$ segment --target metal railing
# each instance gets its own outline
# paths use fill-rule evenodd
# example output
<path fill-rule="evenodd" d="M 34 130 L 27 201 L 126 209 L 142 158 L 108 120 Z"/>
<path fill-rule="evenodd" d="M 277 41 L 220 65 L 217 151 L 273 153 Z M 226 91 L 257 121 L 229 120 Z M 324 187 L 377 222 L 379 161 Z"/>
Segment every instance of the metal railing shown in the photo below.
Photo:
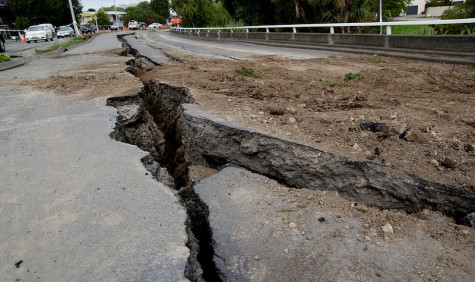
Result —
<path fill-rule="evenodd" d="M 386 27 L 386 34 L 391 36 L 391 27 L 394 26 L 421 25 L 440 25 L 463 24 L 475 24 L 475 18 L 469 18 L 467 19 L 445 20 L 410 21 L 381 22 L 344 23 L 311 24 L 278 25 L 243 26 L 229 27 L 212 27 L 196 28 L 172 27 L 171 30 L 182 31 L 194 31 L 198 32 L 203 31 L 209 32 L 212 31 L 216 31 L 220 32 L 229 30 L 231 33 L 235 30 L 245 30 L 247 34 L 251 30 L 257 30 L 262 29 L 269 33 L 271 29 L 280 29 L 287 28 L 292 29 L 293 33 L 297 33 L 297 29 L 302 28 L 329 28 L 331 34 L 335 33 L 335 28 L 342 27 Z"/>

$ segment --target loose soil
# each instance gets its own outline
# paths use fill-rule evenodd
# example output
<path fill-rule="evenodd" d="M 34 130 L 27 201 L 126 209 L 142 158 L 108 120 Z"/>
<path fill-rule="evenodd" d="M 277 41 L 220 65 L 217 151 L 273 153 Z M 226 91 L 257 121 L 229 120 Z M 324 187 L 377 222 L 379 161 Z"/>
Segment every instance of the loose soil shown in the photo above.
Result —
<path fill-rule="evenodd" d="M 323 59 L 289 59 L 265 56 L 239 60 L 199 58 L 181 55 L 183 63 L 175 62 L 148 69 L 139 75 L 144 82 L 153 79 L 190 88 L 197 102 L 204 109 L 230 121 L 279 137 L 296 141 L 354 160 L 362 160 L 380 163 L 390 172 L 398 175 L 415 174 L 423 178 L 451 184 L 470 190 L 474 189 L 473 177 L 475 168 L 474 148 L 475 142 L 475 121 L 474 100 L 475 70 L 474 66 L 451 65 L 372 56 L 335 57 Z M 379 132 L 374 132 L 361 129 L 360 123 L 385 123 L 389 129 Z"/>

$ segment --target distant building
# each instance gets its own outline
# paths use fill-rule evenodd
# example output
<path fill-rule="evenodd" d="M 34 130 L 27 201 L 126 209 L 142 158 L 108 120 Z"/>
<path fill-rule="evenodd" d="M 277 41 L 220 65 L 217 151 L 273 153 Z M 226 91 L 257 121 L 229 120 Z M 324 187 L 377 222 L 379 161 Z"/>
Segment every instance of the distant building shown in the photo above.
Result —
<path fill-rule="evenodd" d="M 121 16 L 125 15 L 128 13 L 121 11 L 116 11 L 118 12 L 112 11 L 105 11 L 106 14 L 109 18 L 110 22 L 114 22 L 118 20 L 120 20 Z"/>
<path fill-rule="evenodd" d="M 88 12 L 84 12 L 80 14 L 80 24 L 84 24 L 87 23 L 94 18 L 95 14 L 96 13 Z M 114 11 L 105 11 L 105 13 L 108 17 L 110 22 L 112 22 L 112 23 L 116 21 L 116 12 Z M 117 17 L 120 21 L 120 17 L 127 14 L 126 12 L 121 11 L 117 11 Z"/>
<path fill-rule="evenodd" d="M 430 9 L 433 11 L 427 11 L 426 6 L 426 0 L 412 0 L 412 2 L 407 6 L 406 15 L 420 15 L 424 14 L 434 16 L 440 16 L 444 10 L 448 9 L 452 6 L 448 6 L 430 7 L 435 9 Z M 453 2 L 454 6 L 456 4 L 465 2 L 465 0 L 458 0 Z"/>

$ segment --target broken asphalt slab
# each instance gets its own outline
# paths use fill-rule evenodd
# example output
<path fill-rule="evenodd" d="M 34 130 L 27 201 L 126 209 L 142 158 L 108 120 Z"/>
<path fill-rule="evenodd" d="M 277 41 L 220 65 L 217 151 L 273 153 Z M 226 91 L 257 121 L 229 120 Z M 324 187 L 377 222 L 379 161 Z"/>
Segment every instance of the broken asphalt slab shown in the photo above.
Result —
<path fill-rule="evenodd" d="M 209 220 L 214 242 L 214 260 L 218 268 L 227 281 L 291 281 L 336 280 L 340 281 L 371 280 L 415 280 L 427 278 L 467 281 L 473 279 L 474 275 L 469 251 L 462 254 L 457 251 L 457 242 L 451 247 L 445 246 L 437 239 L 419 229 L 411 230 L 411 226 L 421 224 L 416 220 L 397 213 L 388 215 L 383 211 L 355 205 L 343 199 L 335 192 L 316 191 L 287 188 L 268 178 L 239 168 L 227 167 L 218 173 L 203 179 L 194 186 L 194 190 L 209 209 Z M 394 218 L 401 215 L 402 221 L 390 221 L 395 227 L 394 235 L 383 233 L 380 226 L 374 221 L 378 219 Z M 441 263 L 446 256 L 459 266 L 457 270 Z M 437 230 L 442 231 L 442 225 L 433 223 Z M 416 221 L 406 226 L 403 220 Z M 409 234 L 403 236 L 398 233 Z"/>

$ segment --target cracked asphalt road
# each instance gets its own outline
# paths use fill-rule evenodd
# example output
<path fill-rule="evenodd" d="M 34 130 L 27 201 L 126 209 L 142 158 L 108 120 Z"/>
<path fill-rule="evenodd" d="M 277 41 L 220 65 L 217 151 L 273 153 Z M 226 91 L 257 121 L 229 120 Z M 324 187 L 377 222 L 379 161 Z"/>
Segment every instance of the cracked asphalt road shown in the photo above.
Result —
<path fill-rule="evenodd" d="M 77 101 L 67 94 L 53 91 L 43 92 L 21 84 L 30 79 L 47 78 L 56 72 L 66 75 L 73 68 L 77 71 L 90 65 L 111 62 L 124 65 L 127 58 L 102 56 L 94 53 L 121 47 L 114 33 L 95 37 L 93 41 L 56 57 L 46 56 L 36 57 L 27 65 L 2 72 L 0 82 L 0 263 L 1 281 L 112 281 L 149 280 L 176 281 L 185 280 L 184 271 L 189 252 L 185 245 L 187 240 L 185 229 L 186 212 L 171 189 L 156 181 L 147 172 L 139 160 L 147 154 L 136 147 L 114 141 L 108 136 L 115 124 L 116 110 L 105 106 L 105 97 Z M 107 96 L 118 92 L 119 84 L 103 90 Z"/>

